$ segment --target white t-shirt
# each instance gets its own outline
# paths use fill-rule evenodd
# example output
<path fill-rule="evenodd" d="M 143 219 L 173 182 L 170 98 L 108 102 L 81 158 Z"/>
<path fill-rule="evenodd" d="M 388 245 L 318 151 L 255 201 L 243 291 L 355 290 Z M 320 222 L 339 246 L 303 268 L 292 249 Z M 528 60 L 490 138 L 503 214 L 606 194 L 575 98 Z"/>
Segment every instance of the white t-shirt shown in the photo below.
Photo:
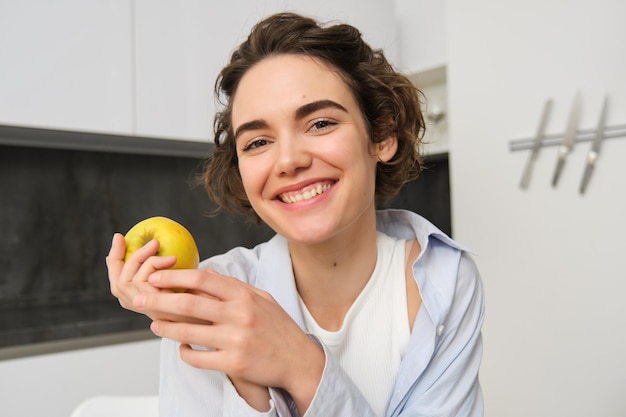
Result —
<path fill-rule="evenodd" d="M 377 236 L 377 261 L 373 272 L 368 282 L 350 308 L 343 321 L 342 326 L 338 331 L 328 331 L 319 326 L 308 310 L 301 298 L 300 302 L 303 312 L 306 331 L 317 336 L 350 377 L 368 401 L 377 416 L 383 416 L 393 389 L 399 367 L 408 345 L 410 337 L 410 331 L 407 307 L 405 265 L 405 252 L 406 240 L 392 238 L 378 231 Z"/>

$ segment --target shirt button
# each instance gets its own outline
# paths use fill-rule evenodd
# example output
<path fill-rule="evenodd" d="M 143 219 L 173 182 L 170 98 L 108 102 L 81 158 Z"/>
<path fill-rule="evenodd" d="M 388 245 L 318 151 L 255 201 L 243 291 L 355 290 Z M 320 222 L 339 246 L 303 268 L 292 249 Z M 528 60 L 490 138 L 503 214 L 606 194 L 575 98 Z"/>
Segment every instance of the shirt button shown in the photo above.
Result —
<path fill-rule="evenodd" d="M 445 327 L 444 325 L 439 325 L 436 330 L 436 332 L 437 336 L 441 336 L 441 334 L 442 334 Z"/>

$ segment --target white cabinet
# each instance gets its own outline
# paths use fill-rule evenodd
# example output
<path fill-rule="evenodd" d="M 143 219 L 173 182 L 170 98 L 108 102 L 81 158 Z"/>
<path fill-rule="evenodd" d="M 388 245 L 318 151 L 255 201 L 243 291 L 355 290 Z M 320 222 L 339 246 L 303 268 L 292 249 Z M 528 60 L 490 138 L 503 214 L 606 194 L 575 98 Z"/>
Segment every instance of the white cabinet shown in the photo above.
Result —
<path fill-rule="evenodd" d="M 165 0 L 135 0 L 136 36 L 137 134 L 141 136 L 164 137 L 192 140 L 206 140 L 211 139 L 213 117 L 217 106 L 214 99 L 213 88 L 218 72 L 227 62 L 231 52 L 247 35 L 251 27 L 264 16 L 283 10 L 291 10 L 324 20 L 346 21 L 358 27 L 373 46 L 385 49 L 393 61 L 396 56 L 396 37 L 393 7 L 378 0 L 325 0 L 313 2 L 297 2 L 270 0 L 234 0 L 219 3 L 197 0 L 184 0 L 176 2 Z"/>
<path fill-rule="evenodd" d="M 189 0 L 174 2 L 163 0 L 136 0 L 136 26 L 137 134 L 141 136 L 160 137 L 194 140 L 209 140 L 215 108 L 213 86 L 218 73 L 237 42 L 252 23 L 253 18 L 247 18 L 248 13 L 240 13 L 246 7 L 235 7 L 234 2 L 221 3 Z"/>
<path fill-rule="evenodd" d="M 130 3 L 126 0 L 27 0 L 23 1 L 2 1 L 0 5 L 0 124 L 115 133 L 131 133 L 133 128 L 133 106 L 131 82 L 131 22 Z"/>

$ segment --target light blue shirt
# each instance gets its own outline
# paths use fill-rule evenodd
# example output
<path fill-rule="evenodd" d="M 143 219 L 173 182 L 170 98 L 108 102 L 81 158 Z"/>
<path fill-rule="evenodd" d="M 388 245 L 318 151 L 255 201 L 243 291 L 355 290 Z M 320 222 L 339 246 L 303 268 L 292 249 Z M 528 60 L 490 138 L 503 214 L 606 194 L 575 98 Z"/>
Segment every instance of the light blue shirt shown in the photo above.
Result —
<path fill-rule="evenodd" d="M 482 283 L 475 265 L 467 251 L 419 215 L 403 210 L 382 210 L 377 212 L 377 230 L 400 239 L 417 239 L 422 250 L 412 269 L 421 294 L 422 305 L 414 323 L 408 348 L 400 366 L 385 417 L 483 417 L 483 402 L 478 376 L 482 352 L 481 329 L 484 317 L 484 303 Z M 161 351 L 160 417 L 221 417 L 298 416 L 297 412 L 288 395 L 280 390 L 270 388 L 271 408 L 267 413 L 260 413 L 248 406 L 223 373 L 193 368 L 179 358 L 178 343 L 164 338 Z M 237 248 L 202 262 L 201 268 L 211 268 L 222 274 L 233 276 L 270 293 L 300 327 L 305 328 L 293 274 L 286 239 L 278 235 L 253 249 Z M 305 417 L 376 417 L 367 402 L 350 379 L 326 350 L 326 362 L 323 376 Z"/>

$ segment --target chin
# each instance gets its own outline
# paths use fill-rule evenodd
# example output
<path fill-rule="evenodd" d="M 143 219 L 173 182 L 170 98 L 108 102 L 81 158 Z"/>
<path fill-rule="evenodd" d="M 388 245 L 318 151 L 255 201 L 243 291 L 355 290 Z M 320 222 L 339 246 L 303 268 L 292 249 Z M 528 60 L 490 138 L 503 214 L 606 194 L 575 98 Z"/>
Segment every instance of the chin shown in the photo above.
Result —
<path fill-rule="evenodd" d="M 338 228 L 335 226 L 318 224 L 317 227 L 306 227 L 298 228 L 300 227 L 283 228 L 279 233 L 289 241 L 297 244 L 306 245 L 314 245 L 324 243 L 336 235 Z M 311 222 L 306 224 L 310 226 Z"/>

